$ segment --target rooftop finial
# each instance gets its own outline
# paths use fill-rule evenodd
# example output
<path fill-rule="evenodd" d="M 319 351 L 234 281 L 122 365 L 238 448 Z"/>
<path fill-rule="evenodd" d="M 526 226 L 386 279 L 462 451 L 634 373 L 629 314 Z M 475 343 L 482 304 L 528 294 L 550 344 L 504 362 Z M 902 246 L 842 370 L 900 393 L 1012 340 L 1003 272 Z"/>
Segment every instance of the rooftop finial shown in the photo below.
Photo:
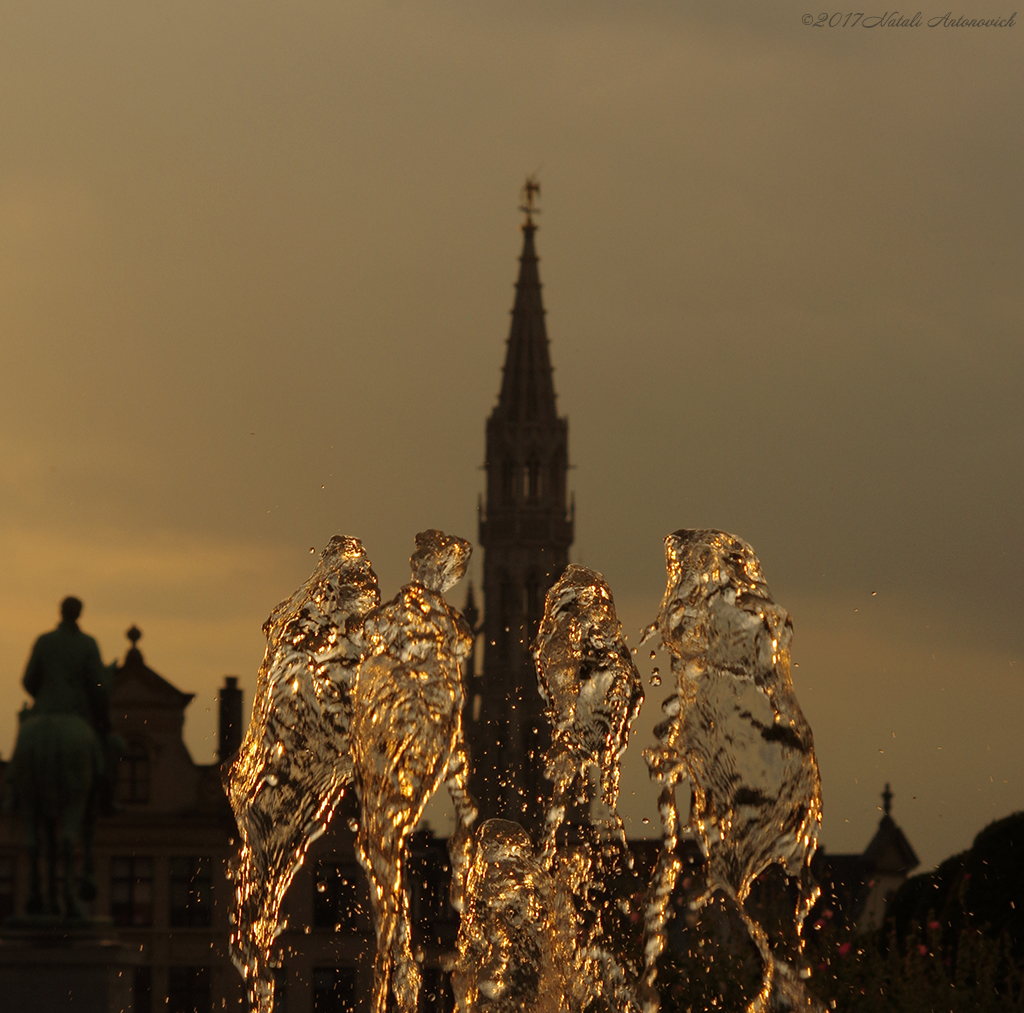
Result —
<path fill-rule="evenodd" d="M 131 628 L 126 633 L 127 638 L 130 640 L 133 648 L 137 648 L 137 643 L 142 635 L 141 631 L 133 624 Z"/>
<path fill-rule="evenodd" d="M 540 209 L 535 206 L 535 199 L 541 192 L 540 184 L 535 175 L 530 175 L 526 179 L 522 192 L 523 202 L 519 209 L 526 215 L 523 227 L 531 228 L 535 227 L 533 219 L 534 214 L 540 213 Z"/>
<path fill-rule="evenodd" d="M 890 789 L 889 783 L 886 783 L 885 789 L 882 794 L 884 810 L 884 815 L 889 816 L 891 812 L 891 806 L 893 795 Z"/>

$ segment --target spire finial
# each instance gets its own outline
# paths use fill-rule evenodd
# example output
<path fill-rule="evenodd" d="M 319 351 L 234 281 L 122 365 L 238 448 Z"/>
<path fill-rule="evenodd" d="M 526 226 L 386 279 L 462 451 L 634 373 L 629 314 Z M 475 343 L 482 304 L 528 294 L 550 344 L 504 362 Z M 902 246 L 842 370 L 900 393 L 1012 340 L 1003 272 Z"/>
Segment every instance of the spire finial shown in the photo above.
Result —
<path fill-rule="evenodd" d="M 889 783 L 886 783 L 884 792 L 882 794 L 884 810 L 884 815 L 889 816 L 891 812 L 891 806 L 893 795 Z"/>
<path fill-rule="evenodd" d="M 540 213 L 540 209 L 535 206 L 535 198 L 540 195 L 541 189 L 540 184 L 535 175 L 531 174 L 527 178 L 522 190 L 523 203 L 519 208 L 526 216 L 523 226 L 527 228 L 534 228 L 533 215 Z"/>
<path fill-rule="evenodd" d="M 133 624 L 131 628 L 126 633 L 127 638 L 129 639 L 132 645 L 132 648 L 137 648 L 137 643 L 142 635 L 141 631 Z"/>

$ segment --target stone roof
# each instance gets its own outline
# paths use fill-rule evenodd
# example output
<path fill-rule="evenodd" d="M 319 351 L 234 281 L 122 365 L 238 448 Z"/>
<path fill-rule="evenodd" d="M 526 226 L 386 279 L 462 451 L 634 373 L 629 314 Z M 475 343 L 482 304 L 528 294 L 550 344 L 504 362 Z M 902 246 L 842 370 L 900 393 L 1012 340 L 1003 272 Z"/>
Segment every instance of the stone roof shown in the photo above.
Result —
<path fill-rule="evenodd" d="M 120 703 L 130 699 L 131 703 L 182 710 L 194 699 L 194 694 L 183 692 L 146 665 L 142 653 L 136 645 L 142 634 L 134 626 L 127 632 L 132 644 L 123 662 L 115 671 L 111 696 Z"/>

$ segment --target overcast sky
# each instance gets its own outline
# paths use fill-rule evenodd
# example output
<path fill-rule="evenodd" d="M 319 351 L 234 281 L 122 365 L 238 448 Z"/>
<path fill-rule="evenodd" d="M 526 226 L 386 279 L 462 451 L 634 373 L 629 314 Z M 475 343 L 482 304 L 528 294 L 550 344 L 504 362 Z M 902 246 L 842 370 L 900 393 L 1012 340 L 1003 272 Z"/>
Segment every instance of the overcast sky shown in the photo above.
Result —
<path fill-rule="evenodd" d="M 571 558 L 605 572 L 631 636 L 654 615 L 664 584 L 662 536 L 678 527 L 724 527 L 753 543 L 777 600 L 793 613 L 796 689 L 813 729 L 822 773 L 828 850 L 861 851 L 874 831 L 885 781 L 895 790 L 894 814 L 927 866 L 966 846 L 987 821 L 1024 807 L 1024 590 L 1022 318 L 1024 28 L 928 28 L 936 5 L 916 28 L 806 27 L 794 3 L 261 2 L 15 3 L 0 12 L 0 754 L 9 756 L 31 640 L 56 622 L 59 599 L 74 592 L 107 661 L 124 654 L 128 625 L 138 623 L 147 663 L 195 697 L 185 737 L 197 762 L 213 760 L 215 692 L 225 673 L 239 674 L 249 708 L 268 612 L 309 574 L 313 556 L 335 532 L 362 537 L 388 596 L 406 579 L 414 532 L 431 525 L 474 538 L 486 417 L 496 400 L 520 242 L 517 190 L 533 170 L 542 182 L 539 250 L 560 411 L 569 417 L 578 536 Z M 650 687 L 630 752 L 622 807 L 635 834 L 654 831 L 655 805 L 640 756 L 667 689 Z M 989 17 L 1012 12 L 973 0 L 953 16 Z"/>

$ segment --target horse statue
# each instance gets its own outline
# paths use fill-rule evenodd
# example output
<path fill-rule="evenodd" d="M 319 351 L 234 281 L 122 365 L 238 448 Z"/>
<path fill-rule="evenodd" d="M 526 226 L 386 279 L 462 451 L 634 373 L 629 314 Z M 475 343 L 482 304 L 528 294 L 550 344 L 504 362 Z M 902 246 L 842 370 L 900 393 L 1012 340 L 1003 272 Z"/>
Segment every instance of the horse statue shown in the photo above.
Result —
<path fill-rule="evenodd" d="M 30 890 L 25 915 L 82 919 L 80 900 L 94 897 L 91 852 L 93 826 L 109 781 L 105 753 L 111 725 L 107 700 L 111 670 L 102 665 L 96 640 L 80 631 L 77 622 L 83 605 L 77 598 L 66 598 L 61 605 L 62 620 L 56 629 L 37 638 L 23 680 L 23 686 L 34 699 L 34 706 L 21 711 L 19 732 L 11 765 L 11 783 L 16 807 L 23 820 L 31 862 Z M 63 872 L 62 906 L 57 897 L 58 864 Z M 45 890 L 39 873 L 42 856 L 47 860 Z M 75 855 L 80 844 L 83 858 L 81 872 L 76 871 Z"/>

